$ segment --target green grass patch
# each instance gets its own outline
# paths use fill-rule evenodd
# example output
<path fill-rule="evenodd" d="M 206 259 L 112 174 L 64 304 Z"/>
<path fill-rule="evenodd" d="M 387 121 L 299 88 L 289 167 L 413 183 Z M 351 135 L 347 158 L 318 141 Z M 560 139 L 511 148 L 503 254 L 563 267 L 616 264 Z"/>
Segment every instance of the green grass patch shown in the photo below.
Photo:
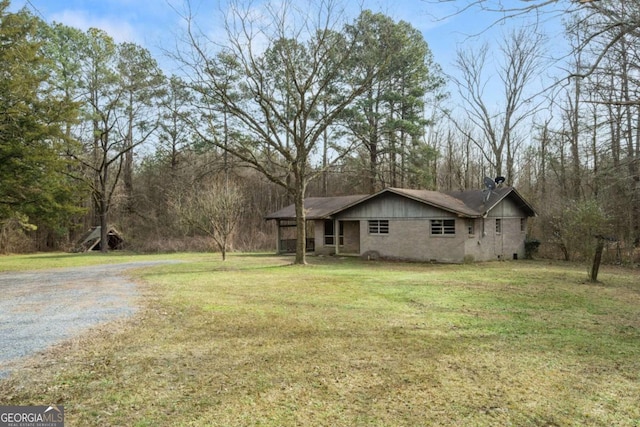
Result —
<path fill-rule="evenodd" d="M 215 256 L 181 255 L 182 263 L 136 270 L 147 305 L 136 317 L 99 328 L 30 362 L 19 373 L 0 383 L 1 404 L 64 404 L 69 425 L 96 426 L 294 426 L 510 425 L 523 426 L 637 426 L 640 422 L 640 275 L 637 270 L 606 268 L 601 272 L 602 284 L 588 284 L 584 268 L 566 264 L 528 261 L 459 265 L 369 262 L 347 258 L 311 258 L 308 266 L 290 266 L 291 258 L 254 254 L 232 254 L 225 264 Z"/>
<path fill-rule="evenodd" d="M 105 254 L 98 252 L 76 253 L 60 253 L 62 252 L 19 255 L 0 255 L 0 272 L 12 271 L 35 270 L 75 267 L 142 261 L 156 261 L 168 259 L 177 260 L 185 259 L 190 260 L 201 258 L 210 259 L 212 255 L 198 254 L 141 254 L 125 251 L 113 251 Z"/>

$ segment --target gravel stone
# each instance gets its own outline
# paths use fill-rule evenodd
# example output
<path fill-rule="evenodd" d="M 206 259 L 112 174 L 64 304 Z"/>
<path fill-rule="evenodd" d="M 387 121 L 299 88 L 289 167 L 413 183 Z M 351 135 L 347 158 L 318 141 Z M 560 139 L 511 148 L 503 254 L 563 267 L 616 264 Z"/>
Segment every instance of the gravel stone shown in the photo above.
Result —
<path fill-rule="evenodd" d="M 169 263 L 171 261 L 157 261 L 153 262 L 134 262 L 118 264 L 36 271 L 0 273 L 0 380 L 11 373 L 11 362 L 30 356 L 54 344 L 76 335 L 97 324 L 132 315 L 137 310 L 136 299 L 138 295 L 136 286 L 125 274 L 128 269 Z"/>

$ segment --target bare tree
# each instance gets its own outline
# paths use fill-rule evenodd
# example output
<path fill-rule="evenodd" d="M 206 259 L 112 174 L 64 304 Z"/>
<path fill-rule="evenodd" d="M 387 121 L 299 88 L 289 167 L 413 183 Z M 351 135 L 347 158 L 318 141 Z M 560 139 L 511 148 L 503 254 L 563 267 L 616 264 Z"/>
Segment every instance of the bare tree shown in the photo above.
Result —
<path fill-rule="evenodd" d="M 584 91 L 576 91 L 573 119 L 582 118 L 571 125 L 572 157 L 577 158 L 578 132 L 583 139 L 581 150 L 583 172 L 580 180 L 590 186 L 592 194 L 587 193 L 584 197 L 592 197 L 605 201 L 604 206 L 616 207 L 610 210 L 617 235 L 625 240 L 630 248 L 633 242 L 640 241 L 640 162 L 640 135 L 638 131 L 640 82 L 637 77 L 640 70 L 638 63 L 639 54 L 637 30 L 620 33 L 619 27 L 610 25 L 610 19 L 603 15 L 590 14 L 568 22 L 567 31 L 574 42 L 572 46 L 573 56 L 583 66 L 574 68 L 573 76 L 583 76 L 572 79 L 575 85 L 583 85 Z M 600 2 L 623 19 L 633 19 L 637 14 L 638 2 L 623 0 Z M 590 38 L 596 32 L 600 35 L 582 50 L 577 49 L 586 45 L 580 41 Z M 573 177 L 577 180 L 574 166 Z"/>
<path fill-rule="evenodd" d="M 436 18 L 443 20 L 459 14 L 485 12 L 495 17 L 486 28 L 510 21 L 516 18 L 528 19 L 533 18 L 537 21 L 545 18 L 567 17 L 571 15 L 579 15 L 579 20 L 590 21 L 597 20 L 600 25 L 589 25 L 581 44 L 574 48 L 581 50 L 590 45 L 597 43 L 601 43 L 601 49 L 591 66 L 582 70 L 578 75 L 583 76 L 589 75 L 596 70 L 603 58 L 627 35 L 640 37 L 640 0 L 522 0 L 511 2 L 500 0 L 423 0 L 427 3 L 446 4 L 453 6 L 449 13 Z"/>
<path fill-rule="evenodd" d="M 260 9 L 245 7 L 232 0 L 225 22 L 226 40 L 220 45 L 196 30 L 193 19 L 188 16 L 190 53 L 180 59 L 190 68 L 194 87 L 201 95 L 200 109 L 209 127 L 204 127 L 199 119 L 192 123 L 203 140 L 230 153 L 263 174 L 271 181 L 285 188 L 294 201 L 296 214 L 297 241 L 295 263 L 306 264 L 306 219 L 304 201 L 307 185 L 323 168 L 311 165 L 311 155 L 320 149 L 326 129 L 333 125 L 337 116 L 370 86 L 377 73 L 382 72 L 395 47 L 381 44 L 376 45 L 381 65 L 375 72 L 359 66 L 355 47 L 362 42 L 358 25 L 346 25 L 343 13 L 336 0 L 299 2 L 289 1 L 268 3 Z M 336 162 L 340 156 L 336 154 L 326 167 Z M 219 124 L 224 112 L 226 127 Z M 221 129 L 228 129 L 221 137 Z"/>
<path fill-rule="evenodd" d="M 221 253 L 222 261 L 226 260 L 226 256 L 233 234 L 236 230 L 243 214 L 245 201 L 243 193 L 239 187 L 230 183 L 213 182 L 213 183 L 194 188 L 187 194 L 176 194 L 173 203 L 173 209 L 180 219 L 186 231 L 203 234 L 211 238 Z"/>
<path fill-rule="evenodd" d="M 477 146 L 481 149 L 484 156 L 491 165 L 497 175 L 502 175 L 506 172 L 509 180 L 514 178 L 514 157 L 519 144 L 515 131 L 520 126 L 538 110 L 540 103 L 535 97 L 527 94 L 528 88 L 534 81 L 542 66 L 542 52 L 544 48 L 544 36 L 521 29 L 513 32 L 503 40 L 500 49 L 501 55 L 498 73 L 503 97 L 497 111 L 491 105 L 492 98 L 485 91 L 491 80 L 484 75 L 489 57 L 489 47 L 486 43 L 480 49 L 470 49 L 458 52 L 455 65 L 461 73 L 461 77 L 452 77 L 464 104 L 467 119 L 481 132 L 479 137 L 465 131 L 464 127 L 457 125 L 458 129 Z"/>
<path fill-rule="evenodd" d="M 441 129 L 432 135 L 431 142 L 440 154 L 436 173 L 433 173 L 437 180 L 436 188 L 443 191 L 460 191 L 480 186 L 487 164 L 480 151 L 472 141 L 472 135 L 478 132 L 470 121 L 458 120 L 460 129 L 448 122 L 446 127 Z"/>

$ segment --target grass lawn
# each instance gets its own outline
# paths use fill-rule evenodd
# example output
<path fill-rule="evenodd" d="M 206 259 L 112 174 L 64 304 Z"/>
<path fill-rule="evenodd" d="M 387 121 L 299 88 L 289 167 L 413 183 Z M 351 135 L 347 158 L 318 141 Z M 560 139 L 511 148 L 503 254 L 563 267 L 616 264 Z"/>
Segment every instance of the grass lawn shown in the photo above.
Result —
<path fill-rule="evenodd" d="M 109 252 L 105 254 L 97 252 L 77 253 L 78 254 L 67 253 L 44 253 L 25 255 L 0 255 L 0 272 L 24 270 L 36 270 L 85 266 L 131 262 L 142 261 L 153 261 L 166 259 L 179 260 L 185 259 L 192 260 L 198 255 L 190 254 L 150 255 L 119 251 Z"/>
<path fill-rule="evenodd" d="M 600 284 L 587 283 L 585 267 L 541 261 L 498 262 L 468 265 L 443 265 L 367 262 L 356 259 L 310 258 L 311 266 L 289 266 L 292 259 L 258 254 L 232 254 L 224 264 L 217 255 L 180 255 L 183 263 L 137 270 L 145 308 L 132 318 L 104 326 L 30 361 L 23 370 L 0 383 L 0 405 L 64 404 L 68 426 L 452 426 L 640 426 L 640 271 L 620 268 L 602 268 Z"/>

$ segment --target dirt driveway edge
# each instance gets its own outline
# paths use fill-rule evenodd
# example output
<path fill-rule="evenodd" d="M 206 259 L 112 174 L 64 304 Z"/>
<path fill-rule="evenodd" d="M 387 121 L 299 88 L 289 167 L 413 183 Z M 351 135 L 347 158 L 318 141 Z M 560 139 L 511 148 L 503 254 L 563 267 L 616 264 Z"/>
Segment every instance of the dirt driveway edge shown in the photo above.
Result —
<path fill-rule="evenodd" d="M 89 328 L 105 322 L 132 315 L 138 308 L 137 299 L 139 295 L 136 284 L 127 275 L 127 271 L 131 269 L 171 263 L 175 261 L 143 261 L 117 264 L 35 271 L 0 273 L 0 339 L 2 343 L 0 347 L 0 379 L 7 377 L 18 360 L 31 356 L 57 343 L 77 335 Z"/>

